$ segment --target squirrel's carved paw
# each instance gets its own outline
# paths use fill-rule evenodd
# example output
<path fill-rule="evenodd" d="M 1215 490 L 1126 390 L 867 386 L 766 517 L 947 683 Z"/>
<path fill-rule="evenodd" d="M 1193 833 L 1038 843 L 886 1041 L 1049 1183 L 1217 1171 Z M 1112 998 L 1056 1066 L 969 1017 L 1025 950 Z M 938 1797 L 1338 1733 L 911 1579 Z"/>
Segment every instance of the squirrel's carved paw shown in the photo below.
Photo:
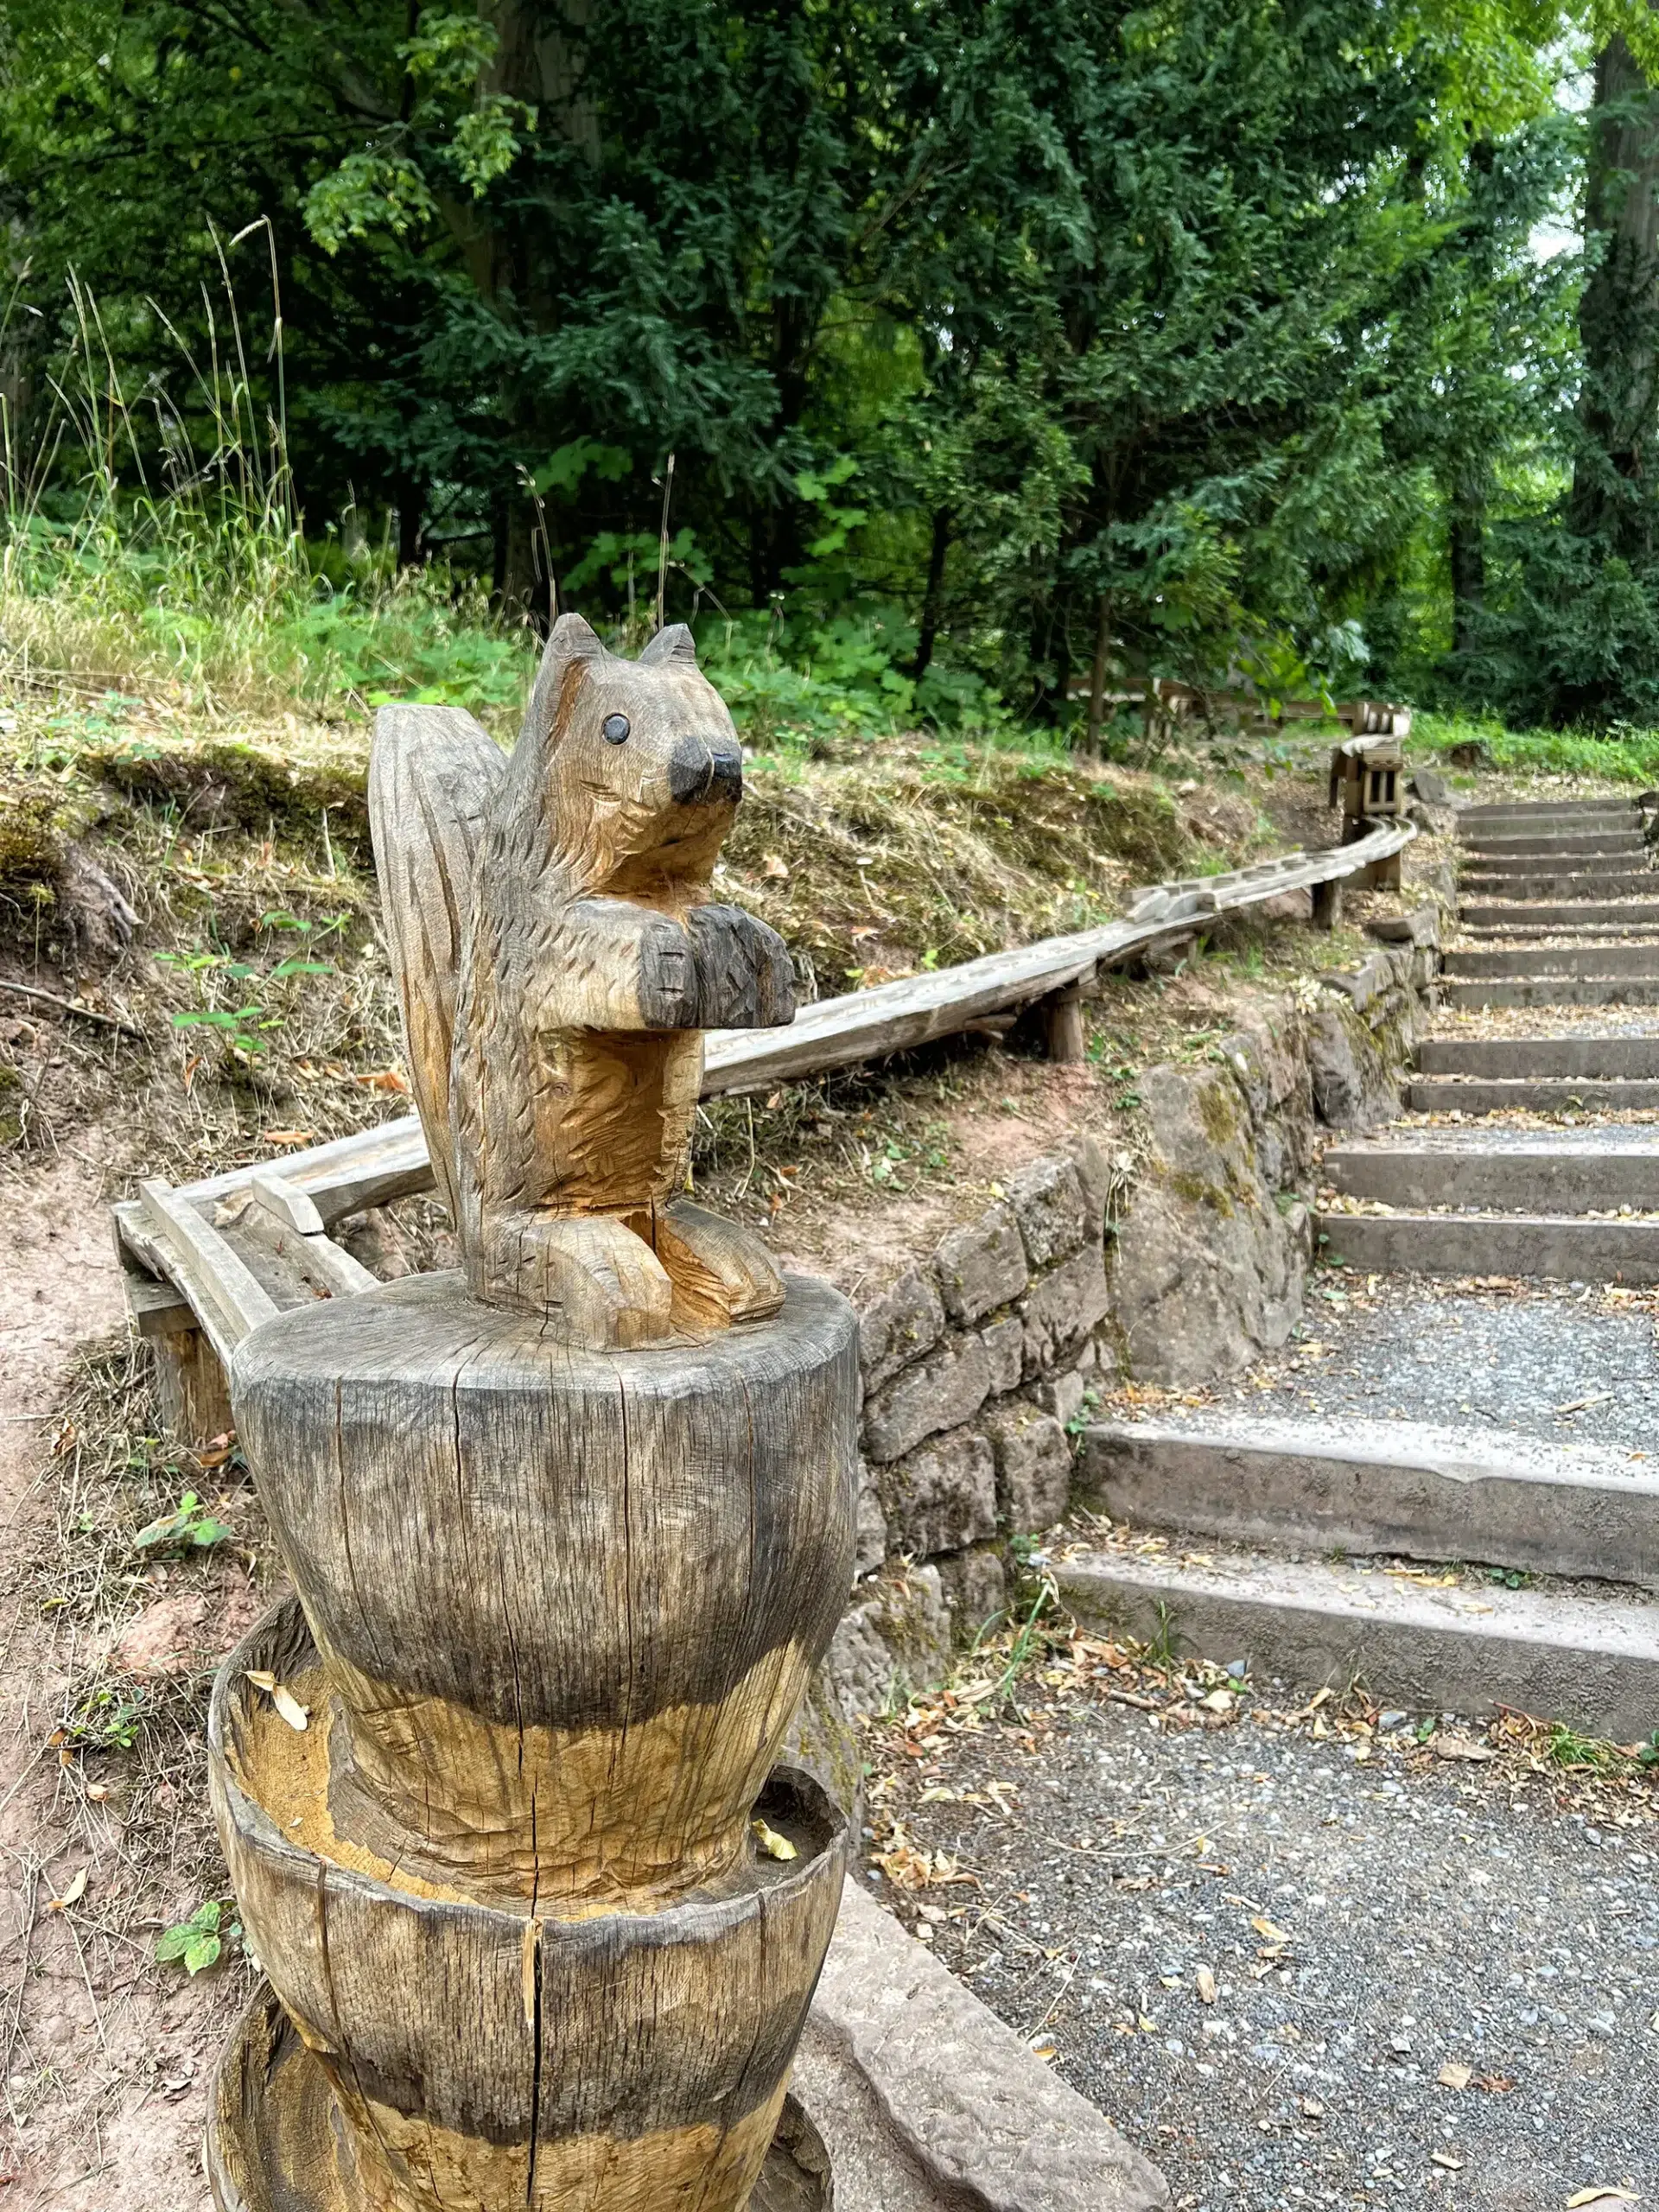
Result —
<path fill-rule="evenodd" d="M 772 1257 L 760 1239 L 747 1229 L 684 1200 L 673 1202 L 655 1217 L 655 1248 L 673 1284 L 673 1315 L 677 1326 L 699 1333 L 736 1322 L 765 1319 L 781 1309 L 785 1294 L 783 1281 Z"/>
<path fill-rule="evenodd" d="M 613 1217 L 520 1214 L 500 1224 L 487 1255 L 488 1281 L 474 1287 L 488 1300 L 547 1313 L 557 1333 L 572 1343 L 591 1349 L 629 1348 L 661 1339 L 675 1332 L 675 1286 L 652 1247 L 623 1221 Z"/>

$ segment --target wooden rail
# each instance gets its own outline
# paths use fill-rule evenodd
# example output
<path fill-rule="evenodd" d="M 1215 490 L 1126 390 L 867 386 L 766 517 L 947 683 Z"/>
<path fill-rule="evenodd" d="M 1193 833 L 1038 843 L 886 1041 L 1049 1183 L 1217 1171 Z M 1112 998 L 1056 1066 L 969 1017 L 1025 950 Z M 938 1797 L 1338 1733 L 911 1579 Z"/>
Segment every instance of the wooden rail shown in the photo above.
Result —
<path fill-rule="evenodd" d="M 350 1215 L 434 1185 L 421 1122 L 412 1116 L 268 1163 L 234 1169 L 175 1188 L 154 1180 L 113 1209 L 118 1248 L 128 1271 L 136 1319 L 162 1358 L 183 1345 L 179 1306 L 157 1306 L 158 1283 L 172 1284 L 220 1362 L 261 1319 L 277 1309 L 368 1288 L 375 1280 L 328 1233 Z M 1412 826 L 1396 823 L 1339 849 L 1287 854 L 1225 874 L 1152 886 L 1135 895 L 1126 918 L 804 1007 L 787 1029 L 710 1033 L 707 1044 L 702 1096 L 748 1092 L 875 1058 L 1006 1018 L 1038 1003 L 1056 1010 L 1063 1033 L 1079 993 L 1103 969 L 1200 930 L 1206 922 L 1300 887 L 1320 893 L 1391 859 L 1416 835 Z"/>

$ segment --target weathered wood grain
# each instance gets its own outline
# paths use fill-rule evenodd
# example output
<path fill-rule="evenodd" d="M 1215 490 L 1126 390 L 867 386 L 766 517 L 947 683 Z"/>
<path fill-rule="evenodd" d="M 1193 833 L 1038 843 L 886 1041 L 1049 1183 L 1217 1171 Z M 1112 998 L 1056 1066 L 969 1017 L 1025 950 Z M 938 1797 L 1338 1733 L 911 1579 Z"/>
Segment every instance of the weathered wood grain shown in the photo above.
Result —
<path fill-rule="evenodd" d="M 547 1313 L 569 1340 L 594 1346 L 639 1344 L 684 1331 L 695 1313 L 707 1327 L 728 1325 L 718 1276 L 699 1268 L 690 1299 L 673 1295 L 683 1243 L 652 1235 L 658 1216 L 683 1186 L 705 1025 L 788 1021 L 793 1010 L 791 963 L 779 940 L 763 923 L 709 902 L 711 871 L 741 793 L 741 753 L 728 712 L 683 634 L 639 663 L 611 656 L 578 616 L 554 626 L 520 739 L 485 815 L 474 868 L 470 919 L 462 941 L 450 1091 L 458 1235 L 473 1292 L 486 1302 Z"/>
<path fill-rule="evenodd" d="M 218 1357 L 227 1364 L 234 1348 L 250 1331 L 276 1313 L 278 1306 L 218 1230 L 205 1220 L 195 1206 L 164 1181 L 155 1178 L 140 1184 L 138 1209 L 149 1249 L 142 1254 L 185 1292 Z"/>
<path fill-rule="evenodd" d="M 375 736 L 370 806 L 416 1103 L 474 1294 L 486 1302 L 546 1314 L 560 1335 L 591 1347 L 627 1346 L 729 1325 L 774 1288 L 759 1247 L 737 1274 L 739 1303 L 726 1300 L 728 1270 L 708 1267 L 686 1236 L 655 1233 L 668 1204 L 683 1187 L 704 1027 L 787 1023 L 793 1011 L 792 963 L 777 935 L 751 915 L 709 901 L 711 871 L 741 792 L 741 751 L 722 700 L 698 671 L 689 632 L 664 631 L 637 663 L 611 655 L 578 616 L 555 624 L 518 744 L 507 762 L 467 717 L 423 709 L 383 709 Z M 721 1250 L 749 1236 L 729 1225 Z"/>
<path fill-rule="evenodd" d="M 206 2167 L 217 2212 L 361 2212 L 365 2196 L 349 2136 L 325 2070 L 308 2051 L 268 1984 L 260 1986 L 241 2019 L 209 2088 L 205 2142 Z M 747 2212 L 831 2212 L 830 2162 L 822 2139 L 794 2097 L 788 2097 Z"/>
<path fill-rule="evenodd" d="M 474 860 L 492 795 L 505 772 L 505 756 L 470 715 L 453 707 L 407 705 L 384 708 L 377 717 L 370 764 L 369 810 L 385 930 L 402 1010 L 410 1080 L 430 1147 L 434 1179 L 446 1204 L 454 1211 L 448 1102 L 457 987 L 471 903 Z"/>
<path fill-rule="evenodd" d="M 220 1670 L 209 1719 L 210 1768 L 219 1830 L 250 1939 L 335 2095 L 365 2203 L 414 2212 L 532 2205 L 539 2212 L 734 2212 L 747 2202 L 774 2135 L 790 2064 L 834 1925 L 850 1839 L 845 1821 L 807 1776 L 780 1770 L 762 1802 L 766 1821 L 798 1848 L 787 1865 L 749 1853 L 722 1886 L 651 1911 L 571 1918 L 423 1891 L 390 1866 L 379 1875 L 333 1864 L 294 1839 L 316 1820 L 317 1777 L 294 1753 L 306 1745 L 247 1677 L 252 1669 L 303 1683 L 316 1662 L 296 1605 L 270 1615 Z M 252 2123 L 244 2088 L 232 2120 L 244 2139 Z"/>
<path fill-rule="evenodd" d="M 685 1347 L 594 1354 L 550 1338 L 539 1318 L 477 1305 L 456 1276 L 422 1276 L 381 1287 L 352 1301 L 293 1309 L 247 1339 L 232 1371 L 238 1430 L 349 1726 L 340 1804 L 412 1866 L 498 1892 L 600 1901 L 672 1896 L 719 1872 L 740 1850 L 747 1812 L 850 1586 L 856 1486 L 856 1322 L 849 1306 L 825 1285 L 791 1277 L 782 1313 Z"/>

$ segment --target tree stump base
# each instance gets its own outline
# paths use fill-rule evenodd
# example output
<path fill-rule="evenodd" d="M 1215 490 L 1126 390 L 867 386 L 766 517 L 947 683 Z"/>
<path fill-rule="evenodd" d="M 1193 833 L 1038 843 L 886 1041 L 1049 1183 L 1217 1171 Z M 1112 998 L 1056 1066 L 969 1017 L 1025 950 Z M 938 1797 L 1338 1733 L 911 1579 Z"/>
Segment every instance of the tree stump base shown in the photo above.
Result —
<path fill-rule="evenodd" d="M 781 1312 L 699 1344 L 600 1353 L 551 1341 L 542 1318 L 479 1304 L 455 1274 L 430 1274 L 281 1314 L 245 1339 L 232 1373 L 238 1429 L 308 1617 L 326 1681 L 334 1826 L 435 1886 L 550 1912 L 652 1910 L 702 1886 L 739 1862 L 752 1809 L 851 1586 L 856 1496 L 857 1319 L 829 1285 L 790 1275 Z"/>
<path fill-rule="evenodd" d="M 360 2212 L 363 2202 L 350 2140 L 323 2069 L 313 2057 L 269 1986 L 257 1991 L 222 2056 L 209 2092 L 206 2131 L 206 2169 L 218 2212 Z M 795 2099 L 789 2096 L 747 2212 L 832 2212 L 833 2195 L 829 2155 L 816 2128 Z"/>
<path fill-rule="evenodd" d="M 810 1776 L 778 1767 L 757 1806 L 772 1848 L 747 1837 L 741 1863 L 715 1882 L 656 1910 L 556 1917 L 486 1903 L 422 1878 L 331 1829 L 321 1695 L 303 1732 L 284 1719 L 266 1687 L 274 1680 L 303 1702 L 325 1684 L 302 1611 L 293 1599 L 270 1613 L 219 1671 L 209 1714 L 210 1779 L 220 1834 L 249 1939 L 307 2054 L 303 2066 L 250 2015 L 218 2104 L 221 2212 L 245 2202 L 275 2212 L 442 2212 L 522 2205 L 531 2212 L 734 2212 L 750 2202 L 782 2119 L 788 2071 L 836 1916 L 850 1840 L 848 1822 Z M 251 2193 L 263 2152 L 283 2144 L 264 2196 Z"/>

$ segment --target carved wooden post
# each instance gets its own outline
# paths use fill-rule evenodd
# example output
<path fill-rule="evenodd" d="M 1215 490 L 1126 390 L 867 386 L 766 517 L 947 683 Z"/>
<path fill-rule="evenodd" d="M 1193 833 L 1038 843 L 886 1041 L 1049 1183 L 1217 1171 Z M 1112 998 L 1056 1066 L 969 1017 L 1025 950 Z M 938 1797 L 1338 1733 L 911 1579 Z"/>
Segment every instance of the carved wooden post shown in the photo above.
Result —
<path fill-rule="evenodd" d="M 245 1341 L 231 1377 L 238 1427 L 299 1594 L 232 1655 L 215 1688 L 210 1735 L 214 1802 L 245 1924 L 283 2012 L 256 2005 L 220 2076 L 209 2159 L 222 2211 L 733 2212 L 749 2203 L 779 2122 L 791 2060 L 836 1917 L 849 1839 L 844 1816 L 806 1775 L 775 1764 L 809 1673 L 828 1643 L 850 1581 L 855 1496 L 856 1326 L 847 1302 L 822 1283 L 780 1276 L 758 1238 L 683 1198 L 704 1027 L 766 1026 L 791 1018 L 791 963 L 770 930 L 708 897 L 713 864 L 741 793 L 741 749 L 683 629 L 662 632 L 637 663 L 612 657 L 577 617 L 556 625 L 512 757 L 453 709 L 386 709 L 375 735 L 371 812 L 416 1099 L 466 1267 L 282 1313 Z M 309 1709 L 302 1732 L 277 1709 L 273 1681 Z"/>

